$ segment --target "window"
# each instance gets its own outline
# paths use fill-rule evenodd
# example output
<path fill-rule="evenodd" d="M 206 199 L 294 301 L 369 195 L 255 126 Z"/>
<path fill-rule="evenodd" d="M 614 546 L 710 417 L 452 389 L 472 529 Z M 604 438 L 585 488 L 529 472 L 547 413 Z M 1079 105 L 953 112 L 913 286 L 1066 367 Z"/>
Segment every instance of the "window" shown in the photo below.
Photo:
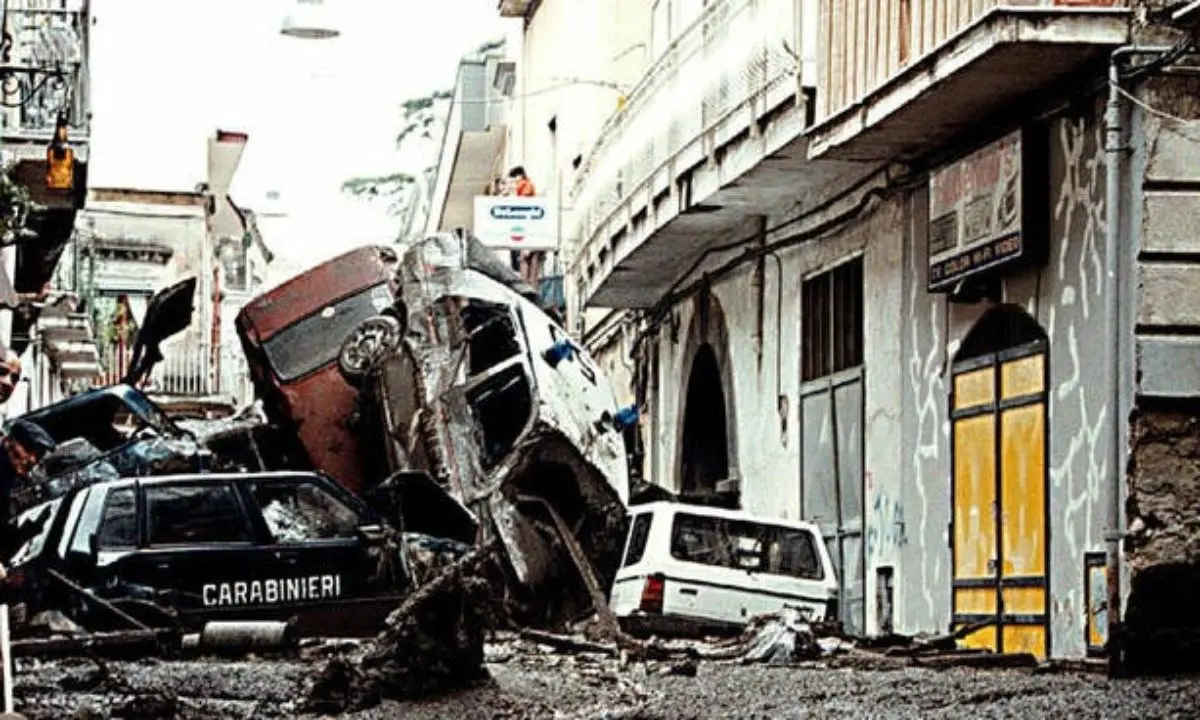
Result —
<path fill-rule="evenodd" d="M 330 493 L 311 482 L 274 482 L 254 484 L 252 492 L 274 541 L 280 544 L 354 537 L 357 529 L 361 523 L 358 513 Z"/>
<path fill-rule="evenodd" d="M 671 556 L 678 560 L 717 567 L 746 570 L 813 580 L 823 579 L 824 575 L 812 534 L 808 531 L 767 524 L 680 513 L 676 515 L 672 529 Z"/>
<path fill-rule="evenodd" d="M 512 314 L 504 305 L 477 300 L 470 300 L 460 313 L 464 328 L 468 335 L 468 375 L 474 376 L 503 362 L 521 354 L 521 348 Z"/>
<path fill-rule="evenodd" d="M 491 470 L 510 453 L 533 413 L 533 401 L 532 390 L 523 365 L 514 363 L 467 391 L 467 399 L 481 436 L 482 454 L 481 463 L 484 470 Z"/>
<path fill-rule="evenodd" d="M 151 486 L 146 489 L 146 500 L 149 526 L 148 539 L 150 545 L 167 545 L 232 542 L 248 542 L 251 538 L 243 512 L 232 487 L 223 483 L 185 486 Z"/>
<path fill-rule="evenodd" d="M 861 365 L 863 361 L 863 266 L 861 256 L 804 281 L 801 290 L 801 349 L 802 381 L 809 381 Z"/>
<path fill-rule="evenodd" d="M 97 537 L 97 545 L 101 548 L 132 547 L 137 545 L 137 515 L 135 489 L 131 487 L 112 490 L 106 498 Z"/>
<path fill-rule="evenodd" d="M 628 546 L 624 560 L 623 566 L 634 565 L 642 560 L 647 546 L 652 519 L 652 513 L 644 513 L 636 516 L 631 526 Z"/>
<path fill-rule="evenodd" d="M 283 382 L 289 382 L 323 367 L 336 360 L 342 343 L 362 321 L 379 313 L 392 304 L 393 299 L 386 284 L 379 284 L 343 299 L 296 322 L 272 336 L 262 346 L 273 370 Z"/>

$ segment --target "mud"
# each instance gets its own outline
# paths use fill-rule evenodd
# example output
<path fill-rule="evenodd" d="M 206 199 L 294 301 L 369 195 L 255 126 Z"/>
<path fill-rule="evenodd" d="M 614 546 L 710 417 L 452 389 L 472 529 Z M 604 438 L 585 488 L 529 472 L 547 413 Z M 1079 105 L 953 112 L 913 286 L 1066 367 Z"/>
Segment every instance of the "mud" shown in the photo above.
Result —
<path fill-rule="evenodd" d="M 1037 718 L 1060 717 L 1115 720 L 1193 717 L 1200 700 L 1200 684 L 1192 680 L 1113 681 L 1099 676 L 1008 671 L 940 670 L 906 667 L 873 670 L 817 666 L 781 667 L 701 660 L 693 676 L 672 662 L 637 663 L 594 653 L 563 654 L 543 646 L 502 636 L 485 647 L 487 679 L 460 690 L 415 701 L 383 700 L 376 708 L 334 716 L 361 720 L 459 718 L 466 720 L 496 718 L 610 719 L 625 718 Z M 303 661 L 175 662 L 111 663 L 102 672 L 94 662 L 77 660 L 54 663 L 19 663 L 16 690 L 19 710 L 32 719 L 153 717 L 129 713 L 175 711 L 175 718 L 282 718 L 307 716 L 298 705 L 313 667 Z"/>

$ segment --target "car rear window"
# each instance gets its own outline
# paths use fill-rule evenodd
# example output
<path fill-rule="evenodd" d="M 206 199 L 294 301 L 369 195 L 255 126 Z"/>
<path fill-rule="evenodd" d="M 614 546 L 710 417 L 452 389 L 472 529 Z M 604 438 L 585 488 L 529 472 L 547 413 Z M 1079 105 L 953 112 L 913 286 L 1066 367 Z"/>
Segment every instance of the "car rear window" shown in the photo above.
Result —
<path fill-rule="evenodd" d="M 289 382 L 319 369 L 336 360 L 342 343 L 362 321 L 377 314 L 393 303 L 387 284 L 378 284 L 347 297 L 295 322 L 273 335 L 262 346 L 272 368 L 282 382 Z"/>
<path fill-rule="evenodd" d="M 232 487 L 226 484 L 206 484 L 202 485 L 158 485 L 147 487 L 145 496 L 148 516 L 148 540 L 150 545 L 169 545 L 238 542 L 250 541 L 251 537 L 244 513 Z"/>
<path fill-rule="evenodd" d="M 631 524 L 628 545 L 622 566 L 629 566 L 640 562 L 644 556 L 648 541 L 652 518 L 652 513 L 643 513 L 636 516 Z"/>
<path fill-rule="evenodd" d="M 686 562 L 815 580 L 824 579 L 824 573 L 813 536 L 809 531 L 770 524 L 683 513 L 678 513 L 674 519 L 671 538 L 671 554 L 673 558 Z"/>

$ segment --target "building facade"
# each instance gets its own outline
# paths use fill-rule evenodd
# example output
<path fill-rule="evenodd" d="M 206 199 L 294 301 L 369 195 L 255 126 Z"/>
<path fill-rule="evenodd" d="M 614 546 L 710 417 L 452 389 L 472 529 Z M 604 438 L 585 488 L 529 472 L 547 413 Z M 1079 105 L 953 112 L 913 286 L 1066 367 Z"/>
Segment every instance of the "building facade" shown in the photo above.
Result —
<path fill-rule="evenodd" d="M 569 178 L 573 245 L 569 256 L 568 297 L 590 309 L 582 334 L 601 363 L 624 379 L 643 412 L 644 476 L 672 490 L 822 525 L 838 566 L 844 623 L 858 634 L 964 631 L 964 645 L 1070 658 L 1103 653 L 1136 664 L 1150 657 L 1148 638 L 1187 638 L 1197 626 L 1185 608 L 1195 597 L 1195 534 L 1198 426 L 1200 296 L 1196 292 L 1197 143 L 1193 79 L 1171 69 L 1190 59 L 1190 17 L 1171 17 L 1171 2 L 1025 2 L 774 0 L 662 1 L 651 3 L 647 63 L 620 106 L 596 127 Z M 562 2 L 501 2 L 501 13 L 524 14 L 526 45 Z M 604 33 L 614 24 L 566 22 Z"/>

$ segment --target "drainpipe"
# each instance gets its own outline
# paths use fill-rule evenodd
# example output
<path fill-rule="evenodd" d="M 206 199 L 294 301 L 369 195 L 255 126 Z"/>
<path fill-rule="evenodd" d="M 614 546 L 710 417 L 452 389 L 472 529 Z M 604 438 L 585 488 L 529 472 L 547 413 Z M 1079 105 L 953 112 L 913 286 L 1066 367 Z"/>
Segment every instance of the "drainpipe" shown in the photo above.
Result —
<path fill-rule="evenodd" d="M 1107 600 L 1106 605 L 1109 634 L 1121 623 L 1120 545 L 1123 534 L 1121 522 L 1124 473 L 1121 466 L 1123 438 L 1119 411 L 1122 405 L 1121 382 L 1121 333 L 1125 328 L 1119 317 L 1121 308 L 1119 275 L 1122 225 L 1124 218 L 1123 203 L 1127 150 L 1127 133 L 1122 121 L 1126 108 L 1120 88 L 1122 64 L 1131 56 L 1141 54 L 1160 54 L 1170 51 L 1170 47 L 1142 47 L 1127 44 L 1111 53 L 1108 77 L 1109 83 L 1105 119 L 1106 186 L 1105 295 L 1106 336 L 1118 340 L 1111 345 L 1107 357 L 1109 384 L 1109 432 L 1110 436 L 1109 461 L 1111 481 L 1104 486 Z M 1116 659 L 1110 650 L 1110 663 Z"/>
<path fill-rule="evenodd" d="M 758 371 L 761 375 L 764 350 L 765 320 L 765 282 L 766 258 L 764 250 L 766 242 L 766 217 L 760 215 L 755 217 L 756 228 L 755 233 L 758 249 L 756 260 L 751 281 L 752 292 L 756 305 L 756 318 L 753 337 L 753 344 L 756 354 Z"/>

